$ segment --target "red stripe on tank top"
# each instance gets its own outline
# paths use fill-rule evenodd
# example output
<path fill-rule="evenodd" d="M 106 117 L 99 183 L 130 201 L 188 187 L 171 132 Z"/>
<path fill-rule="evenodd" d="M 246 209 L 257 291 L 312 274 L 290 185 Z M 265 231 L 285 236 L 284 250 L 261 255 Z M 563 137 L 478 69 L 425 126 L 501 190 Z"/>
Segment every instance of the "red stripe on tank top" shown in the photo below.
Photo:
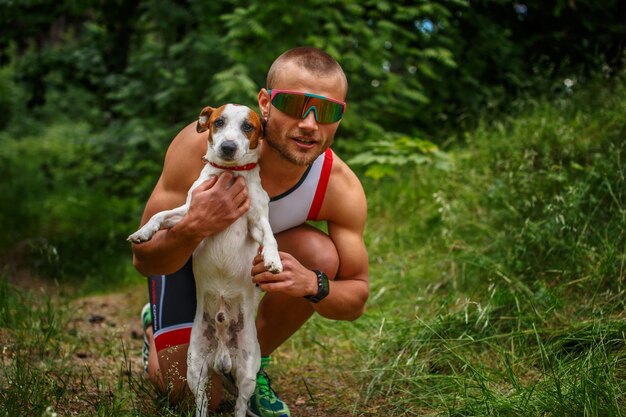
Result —
<path fill-rule="evenodd" d="M 157 352 L 158 352 L 164 349 L 184 344 L 188 344 L 190 342 L 191 328 L 191 324 L 189 327 L 185 327 L 176 329 L 159 334 L 154 339 Z"/>
<path fill-rule="evenodd" d="M 325 151 L 325 156 L 317 188 L 309 212 L 307 216 L 307 220 L 317 220 L 325 195 L 330 176 L 333 160 L 333 155 L 330 148 Z"/>

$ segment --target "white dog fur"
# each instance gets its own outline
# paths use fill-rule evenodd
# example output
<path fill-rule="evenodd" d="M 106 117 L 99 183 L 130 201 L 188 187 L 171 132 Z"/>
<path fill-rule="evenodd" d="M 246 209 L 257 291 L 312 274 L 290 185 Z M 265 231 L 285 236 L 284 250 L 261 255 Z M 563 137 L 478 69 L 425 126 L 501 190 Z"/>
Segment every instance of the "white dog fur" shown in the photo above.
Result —
<path fill-rule="evenodd" d="M 258 140 L 262 133 L 261 123 L 257 114 L 245 106 L 228 104 L 216 109 L 207 106 L 199 116 L 197 128 L 198 132 L 209 130 L 209 142 L 207 152 L 203 160 L 207 162 L 200 175 L 189 190 L 185 204 L 177 208 L 157 213 L 140 229 L 127 239 L 133 243 L 147 242 L 159 229 L 172 227 L 185 216 L 189 208 L 193 190 L 212 175 L 218 175 L 226 169 L 245 178 L 250 200 L 250 208 L 246 215 L 236 221 L 224 231 L 204 239 L 193 252 L 193 270 L 196 282 L 197 298 L 197 307 L 190 339 L 187 377 L 189 387 L 196 397 L 197 415 L 206 417 L 208 404 L 206 390 L 210 375 L 210 368 L 223 375 L 232 374 L 239 389 L 234 412 L 237 417 L 245 417 L 248 405 L 248 401 L 255 389 L 257 372 L 260 366 L 260 350 L 256 335 L 255 316 L 259 291 L 251 279 L 252 260 L 261 246 L 266 269 L 274 273 L 283 271 L 277 245 L 268 220 L 268 209 L 269 197 L 262 187 L 257 162 L 259 155 Z"/>

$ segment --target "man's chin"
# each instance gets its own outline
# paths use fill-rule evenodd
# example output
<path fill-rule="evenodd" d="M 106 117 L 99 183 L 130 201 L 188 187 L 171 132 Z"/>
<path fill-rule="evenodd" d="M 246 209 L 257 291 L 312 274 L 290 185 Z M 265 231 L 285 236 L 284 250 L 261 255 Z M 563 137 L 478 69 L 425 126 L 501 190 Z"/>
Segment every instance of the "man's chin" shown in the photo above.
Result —
<path fill-rule="evenodd" d="M 286 146 L 281 146 L 277 145 L 271 141 L 266 141 L 270 146 L 280 154 L 283 159 L 295 165 L 302 166 L 307 166 L 312 164 L 318 156 L 322 153 L 318 147 L 314 147 L 309 149 L 290 149 Z"/>

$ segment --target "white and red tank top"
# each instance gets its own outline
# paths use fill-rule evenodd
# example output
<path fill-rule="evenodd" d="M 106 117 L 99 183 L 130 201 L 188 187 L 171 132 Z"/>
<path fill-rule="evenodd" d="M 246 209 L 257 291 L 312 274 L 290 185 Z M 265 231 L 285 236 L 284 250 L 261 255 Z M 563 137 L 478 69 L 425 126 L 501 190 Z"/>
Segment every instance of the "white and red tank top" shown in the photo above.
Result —
<path fill-rule="evenodd" d="M 275 197 L 271 198 L 269 205 L 269 220 L 273 233 L 278 233 L 304 223 L 308 220 L 317 220 L 318 215 L 323 202 L 331 171 L 333 159 L 333 154 L 330 147 L 314 161 L 304 174 L 297 184 L 287 191 Z"/>

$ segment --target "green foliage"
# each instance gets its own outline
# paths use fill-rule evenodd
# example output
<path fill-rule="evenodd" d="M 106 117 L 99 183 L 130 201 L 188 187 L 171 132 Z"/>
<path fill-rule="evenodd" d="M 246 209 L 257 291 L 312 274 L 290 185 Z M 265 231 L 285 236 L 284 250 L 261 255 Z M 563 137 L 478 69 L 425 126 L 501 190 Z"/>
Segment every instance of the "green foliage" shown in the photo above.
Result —
<path fill-rule="evenodd" d="M 7 223 L 0 242 L 1 246 L 9 249 L 14 256 L 27 258 L 21 261 L 39 268 L 39 272 L 59 278 L 80 276 L 83 281 L 98 280 L 103 276 L 119 274 L 125 263 L 120 260 L 129 258 L 129 249 L 125 238 L 136 225 L 160 167 L 158 155 L 162 150 L 154 137 L 143 131 L 133 132 L 127 129 L 109 130 L 106 135 L 98 135 L 90 132 L 86 125 L 57 125 L 17 140 L 7 135 L 0 136 L 0 172 L 5 181 L 0 184 L 0 219 Z M 136 163 L 134 156 L 140 151 L 149 156 L 146 162 Z"/>
<path fill-rule="evenodd" d="M 558 2 L 550 7 L 538 1 L 518 3 L 468 0 L 403 2 L 317 0 L 297 5 L 284 0 L 266 3 L 232 0 L 220 2 L 157 0 L 55 2 L 40 0 L 32 2 L 9 2 L 0 9 L 4 37 L 0 43 L 0 63 L 14 62 L 18 81 L 25 88 L 28 107 L 33 110 L 52 100 L 50 94 L 78 89 L 88 92 L 101 117 L 91 118 L 93 123 L 142 118 L 165 124 L 184 123 L 204 105 L 230 100 L 254 105 L 257 90 L 262 87 L 268 66 L 278 54 L 296 45 L 311 45 L 325 48 L 343 64 L 350 82 L 349 109 L 344 125 L 347 138 L 369 139 L 380 129 L 421 137 L 424 131 L 436 136 L 443 127 L 449 134 L 457 126 L 470 126 L 483 108 L 500 108 L 521 91 L 544 91 L 548 88 L 563 89 L 562 79 L 603 71 L 615 75 L 623 65 L 624 8 L 618 0 L 606 1 L 599 5 L 592 1 Z M 363 129 L 364 118 L 370 125 Z"/>
<path fill-rule="evenodd" d="M 364 175 L 376 179 L 396 175 L 397 171 L 403 169 L 407 165 L 415 164 L 413 165 L 430 164 L 434 169 L 448 170 L 450 166 L 449 161 L 449 156 L 439 150 L 438 147 L 431 142 L 420 139 L 403 136 L 388 140 L 369 141 L 366 145 L 367 150 L 360 151 L 355 157 L 348 160 L 348 164 L 355 167 L 366 166 L 367 168 Z"/>
<path fill-rule="evenodd" d="M 371 219 L 368 227 L 372 288 L 370 325 L 365 334 L 377 336 L 358 343 L 362 357 L 370 358 L 363 380 L 366 394 L 363 404 L 385 400 L 392 415 L 423 415 L 436 411 L 445 415 L 571 415 L 620 416 L 626 403 L 624 379 L 624 324 L 623 319 L 626 240 L 625 149 L 624 84 L 618 80 L 608 85 L 594 85 L 588 90 L 575 91 L 556 100 L 531 103 L 503 122 L 486 123 L 463 139 L 464 145 L 449 153 L 449 170 L 437 170 L 428 165 L 415 165 L 413 172 L 406 169 L 394 177 L 366 183 Z"/>

